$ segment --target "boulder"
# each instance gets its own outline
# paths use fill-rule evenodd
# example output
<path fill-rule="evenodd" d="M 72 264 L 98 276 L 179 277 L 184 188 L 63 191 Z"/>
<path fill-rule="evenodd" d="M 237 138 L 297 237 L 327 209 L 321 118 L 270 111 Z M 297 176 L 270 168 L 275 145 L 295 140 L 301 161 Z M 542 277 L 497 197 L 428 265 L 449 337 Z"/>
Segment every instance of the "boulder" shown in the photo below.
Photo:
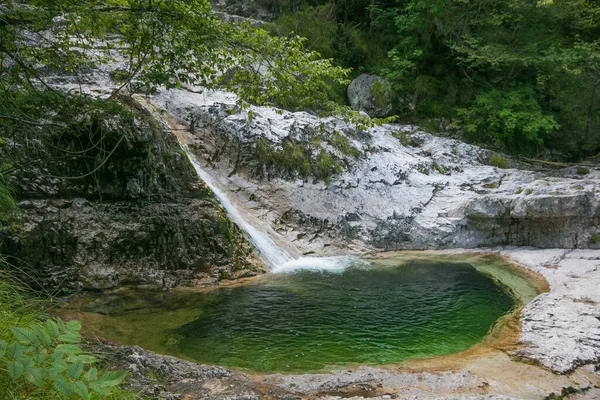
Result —
<path fill-rule="evenodd" d="M 376 75 L 362 74 L 350 83 L 347 91 L 350 104 L 353 109 L 357 111 L 362 111 L 373 117 L 384 117 L 390 113 L 392 109 L 392 91 L 390 83 L 384 79 Z"/>

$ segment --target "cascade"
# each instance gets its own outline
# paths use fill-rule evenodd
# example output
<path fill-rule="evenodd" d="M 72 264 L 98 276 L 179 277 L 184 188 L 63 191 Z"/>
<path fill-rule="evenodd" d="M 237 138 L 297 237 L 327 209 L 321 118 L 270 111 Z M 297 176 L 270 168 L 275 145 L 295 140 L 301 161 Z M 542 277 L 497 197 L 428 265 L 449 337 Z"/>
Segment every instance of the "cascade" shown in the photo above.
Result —
<path fill-rule="evenodd" d="M 230 194 L 228 190 L 224 187 L 209 173 L 203 168 L 182 138 L 175 133 L 181 146 L 200 179 L 208 186 L 234 222 L 246 233 L 248 238 L 258 251 L 260 257 L 273 273 L 287 273 L 302 270 L 324 271 L 336 273 L 340 273 L 350 267 L 365 267 L 371 263 L 354 256 L 316 257 L 294 257 L 281 246 L 278 246 L 268 234 L 269 227 L 261 230 L 256 227 L 262 224 L 253 217 L 240 206 Z M 178 123 L 173 120 L 157 114 L 155 109 L 145 101 L 138 98 L 139 103 L 157 118 L 163 120 L 174 130 Z"/>
<path fill-rule="evenodd" d="M 293 257 L 286 251 L 275 244 L 273 240 L 265 233 L 260 231 L 249 221 L 250 217 L 245 215 L 228 195 L 228 191 L 223 188 L 209 173 L 202 168 L 194 156 L 186 145 L 181 144 L 189 160 L 192 164 L 198 176 L 212 191 L 229 215 L 232 220 L 247 234 L 249 239 L 258 251 L 261 258 L 271 269 L 285 265 L 289 262 L 293 261 Z"/>
<path fill-rule="evenodd" d="M 278 273 L 286 273 L 301 270 L 316 270 L 339 273 L 352 266 L 368 266 L 368 262 L 356 257 L 348 256 L 326 257 L 302 257 L 298 258 L 292 257 L 289 253 L 279 246 L 265 233 L 256 228 L 251 221 L 251 217 L 239 207 L 229 195 L 228 191 L 219 184 L 198 162 L 187 146 L 181 142 L 182 147 L 200 179 L 209 187 L 227 212 L 230 217 L 247 235 L 249 239 L 258 251 L 261 258 L 269 267 L 271 272 Z"/>

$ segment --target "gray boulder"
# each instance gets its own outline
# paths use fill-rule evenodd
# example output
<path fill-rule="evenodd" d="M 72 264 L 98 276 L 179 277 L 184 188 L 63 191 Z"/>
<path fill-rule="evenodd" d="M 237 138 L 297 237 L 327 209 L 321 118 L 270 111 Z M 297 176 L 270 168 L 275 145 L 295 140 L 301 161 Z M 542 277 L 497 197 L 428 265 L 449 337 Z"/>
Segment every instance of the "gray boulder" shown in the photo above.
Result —
<path fill-rule="evenodd" d="M 392 109 L 392 91 L 390 83 L 381 77 L 374 75 L 362 74 L 350 83 L 347 93 L 351 107 L 357 111 L 362 111 L 373 117 L 383 117 L 389 114 Z"/>

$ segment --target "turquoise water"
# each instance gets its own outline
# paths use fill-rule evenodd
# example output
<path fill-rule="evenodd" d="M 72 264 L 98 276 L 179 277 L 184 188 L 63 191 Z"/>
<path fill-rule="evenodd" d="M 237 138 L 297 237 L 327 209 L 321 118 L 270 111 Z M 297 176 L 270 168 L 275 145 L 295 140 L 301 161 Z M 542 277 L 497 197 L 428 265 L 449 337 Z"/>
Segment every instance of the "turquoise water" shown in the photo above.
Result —
<path fill-rule="evenodd" d="M 110 339 L 126 344 L 136 344 L 151 350 L 182 356 L 200 362 L 260 372 L 293 371 L 311 371 L 342 367 L 349 364 L 393 364 L 412 358 L 443 355 L 460 352 L 481 341 L 498 318 L 512 310 L 516 302 L 489 277 L 480 273 L 471 264 L 455 262 L 411 261 L 400 266 L 376 265 L 357 267 L 335 272 L 301 270 L 283 274 L 271 274 L 241 286 L 217 288 L 209 291 L 164 293 L 131 291 L 93 298 L 81 308 L 85 311 L 103 314 L 100 332 Z"/>

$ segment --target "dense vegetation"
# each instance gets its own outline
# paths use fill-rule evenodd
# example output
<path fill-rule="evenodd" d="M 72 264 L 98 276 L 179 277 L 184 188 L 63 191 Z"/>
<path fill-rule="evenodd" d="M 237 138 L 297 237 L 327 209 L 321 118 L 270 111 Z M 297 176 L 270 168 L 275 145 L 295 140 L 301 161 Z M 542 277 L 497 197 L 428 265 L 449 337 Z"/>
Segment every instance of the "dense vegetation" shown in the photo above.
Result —
<path fill-rule="evenodd" d="M 343 109 L 326 97 L 331 84 L 345 84 L 347 71 L 319 58 L 316 53 L 305 51 L 301 38 L 272 37 L 265 31 L 246 24 L 228 24 L 213 16 L 208 0 L 167 0 L 161 1 L 139 0 L 29 0 L 9 2 L 0 8 L 0 175 L 4 183 L 16 169 L 28 168 L 22 161 L 23 150 L 35 154 L 36 143 L 45 142 L 56 151 L 56 158 L 75 157 L 87 166 L 87 174 L 59 178 L 72 180 L 98 176 L 107 168 L 107 162 L 124 140 L 108 142 L 100 129 L 111 119 L 135 123 L 133 94 L 154 93 L 159 87 L 170 88 L 198 85 L 228 89 L 238 94 L 242 105 L 248 103 L 277 105 L 291 110 L 306 109 L 327 113 L 338 112 Z M 110 64 L 111 77 L 118 82 L 110 94 L 100 99 L 92 97 L 81 85 L 89 79 L 85 73 Z M 12 151 L 2 151 L 2 147 L 19 148 L 17 158 Z"/>
<path fill-rule="evenodd" d="M 396 93 L 395 112 L 405 120 L 416 121 L 431 129 L 458 130 L 469 141 L 487 144 L 506 151 L 524 154 L 542 154 L 574 160 L 596 155 L 600 150 L 600 3 L 589 0 L 323 0 L 257 0 L 257 3 L 280 15 L 271 28 L 277 34 L 306 36 L 310 48 L 336 60 L 340 66 L 354 68 L 354 73 L 371 72 L 383 75 L 392 83 Z"/>

